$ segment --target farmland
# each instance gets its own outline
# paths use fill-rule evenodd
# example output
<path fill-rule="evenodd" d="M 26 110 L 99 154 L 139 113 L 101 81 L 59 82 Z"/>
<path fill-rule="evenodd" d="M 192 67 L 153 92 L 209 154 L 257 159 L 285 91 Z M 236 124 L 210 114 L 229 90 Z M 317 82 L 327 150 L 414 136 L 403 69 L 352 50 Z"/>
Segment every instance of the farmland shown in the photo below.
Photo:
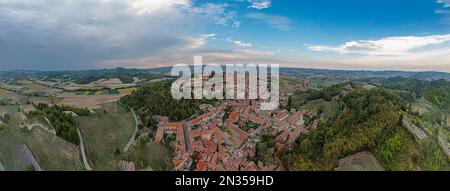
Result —
<path fill-rule="evenodd" d="M 27 80 L 23 80 L 22 82 L 21 80 L 21 84 L 29 90 L 34 91 L 40 91 L 45 89 L 49 89 L 48 87 L 38 84 L 32 82 Z"/>
<path fill-rule="evenodd" d="M 66 141 L 47 131 L 40 128 L 34 128 L 31 132 L 26 141 L 31 150 L 36 157 L 39 163 L 44 170 L 59 170 L 68 171 L 79 170 L 83 170 L 83 165 L 81 159 L 81 154 L 79 148 L 75 145 Z"/>
<path fill-rule="evenodd" d="M 61 105 L 65 105 L 77 107 L 82 108 L 86 108 L 93 109 L 100 108 L 102 104 L 119 101 L 118 100 L 123 96 L 121 95 L 108 95 L 90 96 L 87 95 L 83 96 L 67 96 L 61 97 L 61 101 L 59 101 L 55 104 Z"/>
<path fill-rule="evenodd" d="M 11 95 L 13 92 L 5 89 L 1 89 L 0 87 L 0 97 Z"/>
<path fill-rule="evenodd" d="M 89 116 L 85 116 L 75 117 L 75 120 L 79 127 L 85 140 L 87 156 L 90 164 L 94 170 L 117 170 L 117 162 L 118 160 L 117 151 L 123 148 L 131 136 L 135 125 L 131 113 L 125 113 L 123 108 L 116 110 L 119 112 L 115 112 L 114 105 L 109 105 L 104 106 L 108 112 L 94 114 Z"/>
<path fill-rule="evenodd" d="M 10 129 L 2 129 L 4 130 L 0 130 L 0 160 L 6 170 L 11 169 L 15 169 L 19 170 L 20 169 L 25 170 L 27 169 L 27 165 L 26 161 L 24 161 L 22 157 L 18 155 L 21 145 L 23 145 L 22 141 L 13 135 L 9 130 Z"/>

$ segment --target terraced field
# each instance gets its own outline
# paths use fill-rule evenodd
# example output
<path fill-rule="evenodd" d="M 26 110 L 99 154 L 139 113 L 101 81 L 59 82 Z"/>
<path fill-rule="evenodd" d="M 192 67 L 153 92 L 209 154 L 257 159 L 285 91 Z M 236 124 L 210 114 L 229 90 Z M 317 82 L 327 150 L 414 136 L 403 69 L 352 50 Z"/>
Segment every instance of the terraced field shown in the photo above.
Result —
<path fill-rule="evenodd" d="M 63 140 L 55 135 L 50 133 L 46 131 L 41 128 L 34 128 L 29 135 L 26 140 L 27 145 L 33 153 L 36 158 L 41 166 L 45 170 L 71 171 L 78 170 L 84 170 L 83 164 L 81 158 L 81 154 L 78 146 Z"/>
<path fill-rule="evenodd" d="M 120 112 L 116 114 L 115 104 L 107 104 L 103 106 L 107 113 L 98 113 L 94 115 L 75 117 L 75 121 L 80 129 L 85 141 L 86 150 L 89 163 L 94 170 L 118 170 L 117 161 L 120 160 L 115 150 L 121 150 L 126 144 L 133 133 L 134 127 L 134 121 L 131 113 L 123 113 L 124 109 L 120 107 L 116 110 Z"/>

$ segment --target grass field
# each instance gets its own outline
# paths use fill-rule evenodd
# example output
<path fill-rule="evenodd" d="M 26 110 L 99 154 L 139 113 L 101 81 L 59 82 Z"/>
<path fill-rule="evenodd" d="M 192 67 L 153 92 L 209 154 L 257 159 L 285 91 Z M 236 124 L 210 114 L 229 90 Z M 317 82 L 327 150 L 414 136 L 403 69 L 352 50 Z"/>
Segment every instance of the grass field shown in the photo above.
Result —
<path fill-rule="evenodd" d="M 65 171 L 84 170 L 83 163 L 82 163 L 80 150 L 78 146 L 63 140 L 55 135 L 48 132 L 40 128 L 34 128 L 31 132 L 26 141 L 27 144 L 30 149 L 43 169 L 53 171 L 55 170 L 60 171 Z"/>
<path fill-rule="evenodd" d="M 135 162 L 136 167 L 139 171 L 139 169 L 145 169 L 149 167 L 153 170 L 158 171 L 167 171 L 172 169 L 171 157 L 169 153 L 165 147 L 161 145 L 153 143 L 147 143 L 143 142 L 138 144 L 135 148 L 133 148 L 127 156 L 126 160 Z"/>
<path fill-rule="evenodd" d="M 115 153 L 117 149 L 121 150 L 126 144 L 133 133 L 134 127 L 134 121 L 131 113 L 120 113 L 122 109 L 118 109 L 119 113 L 114 112 L 113 105 L 107 105 L 105 110 L 111 111 L 106 113 L 98 113 L 94 115 L 75 117 L 75 120 L 79 127 L 85 140 L 87 156 L 90 164 L 94 170 L 117 170 L 118 166 L 117 166 L 119 158 Z"/>
<path fill-rule="evenodd" d="M 314 100 L 307 102 L 305 105 L 301 106 L 301 109 L 305 109 L 309 111 L 308 114 L 312 116 L 316 114 L 320 111 L 318 110 L 322 110 L 324 117 L 325 120 L 330 118 L 336 115 L 339 111 L 339 105 L 338 101 L 334 98 L 333 99 L 331 102 L 328 102 L 322 99 Z"/>

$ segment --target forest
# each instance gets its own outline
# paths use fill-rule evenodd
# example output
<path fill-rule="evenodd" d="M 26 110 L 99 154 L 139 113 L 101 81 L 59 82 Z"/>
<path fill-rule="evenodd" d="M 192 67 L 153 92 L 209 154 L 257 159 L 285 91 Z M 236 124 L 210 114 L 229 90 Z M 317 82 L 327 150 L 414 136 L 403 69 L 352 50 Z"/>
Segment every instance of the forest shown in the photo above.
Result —
<path fill-rule="evenodd" d="M 214 103 L 214 100 L 194 100 L 196 99 L 188 100 L 177 100 L 172 97 L 170 89 L 173 80 L 167 80 L 163 81 L 150 83 L 139 89 L 131 94 L 120 99 L 120 103 L 133 108 L 142 120 L 145 127 L 149 128 L 152 135 L 156 130 L 156 122 L 153 115 L 166 116 L 172 121 L 181 121 L 190 118 L 199 113 L 199 104 Z"/>
<path fill-rule="evenodd" d="M 411 113 L 410 106 L 415 100 L 415 95 L 424 95 L 429 99 L 431 95 L 436 96 L 432 102 L 437 104 L 442 103 L 448 105 L 448 92 L 443 94 L 449 83 L 437 81 L 431 82 L 406 83 L 393 80 L 389 87 L 393 89 L 382 88 L 366 89 L 356 88 L 341 96 L 340 100 L 342 107 L 340 112 L 336 117 L 321 122 L 318 128 L 310 131 L 308 135 L 304 135 L 299 138 L 293 148 L 285 150 L 282 158 L 285 167 L 290 170 L 332 170 L 336 168 L 340 159 L 362 151 L 371 151 L 386 170 L 416 170 L 417 168 L 431 170 L 437 170 L 448 169 L 448 161 L 445 155 L 438 145 L 435 137 L 422 141 L 418 141 L 403 127 L 401 122 L 404 115 Z M 422 91 L 413 92 L 405 91 L 418 84 L 426 84 Z M 322 90 L 316 90 L 316 95 L 325 95 L 330 94 L 330 88 Z M 302 105 L 294 102 L 300 99 L 291 99 L 292 105 Z M 306 100 L 310 94 L 307 91 Z M 335 88 L 343 86 L 332 86 Z"/>
<path fill-rule="evenodd" d="M 36 116 L 40 116 L 48 118 L 51 123 L 55 129 L 56 135 L 66 140 L 75 144 L 79 144 L 79 137 L 78 137 L 76 125 L 73 119 L 71 114 L 66 113 L 63 111 L 72 111 L 80 115 L 88 115 L 89 111 L 86 109 L 80 109 L 67 106 L 57 106 L 55 105 L 50 107 L 45 104 L 39 104 L 36 106 L 37 110 L 28 112 L 27 114 L 29 117 Z"/>

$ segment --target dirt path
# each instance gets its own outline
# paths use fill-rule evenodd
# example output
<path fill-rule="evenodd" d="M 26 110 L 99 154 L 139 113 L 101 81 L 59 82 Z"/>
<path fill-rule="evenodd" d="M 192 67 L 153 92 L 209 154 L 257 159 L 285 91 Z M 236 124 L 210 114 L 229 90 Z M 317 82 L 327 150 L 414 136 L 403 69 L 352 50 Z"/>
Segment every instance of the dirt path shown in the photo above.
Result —
<path fill-rule="evenodd" d="M 87 158 L 86 152 L 85 150 L 84 141 L 81 133 L 79 129 L 80 128 L 77 128 L 77 132 L 80 140 L 80 146 L 83 162 L 86 169 L 90 171 L 91 169 L 92 171 L 92 169 L 89 164 Z"/>
<path fill-rule="evenodd" d="M 138 130 L 138 123 L 139 123 L 136 115 L 133 109 L 130 106 L 130 109 L 132 113 L 133 117 L 135 121 L 135 125 L 133 134 L 128 142 L 124 148 L 123 151 L 125 153 L 127 152 L 133 143 L 137 134 Z"/>

